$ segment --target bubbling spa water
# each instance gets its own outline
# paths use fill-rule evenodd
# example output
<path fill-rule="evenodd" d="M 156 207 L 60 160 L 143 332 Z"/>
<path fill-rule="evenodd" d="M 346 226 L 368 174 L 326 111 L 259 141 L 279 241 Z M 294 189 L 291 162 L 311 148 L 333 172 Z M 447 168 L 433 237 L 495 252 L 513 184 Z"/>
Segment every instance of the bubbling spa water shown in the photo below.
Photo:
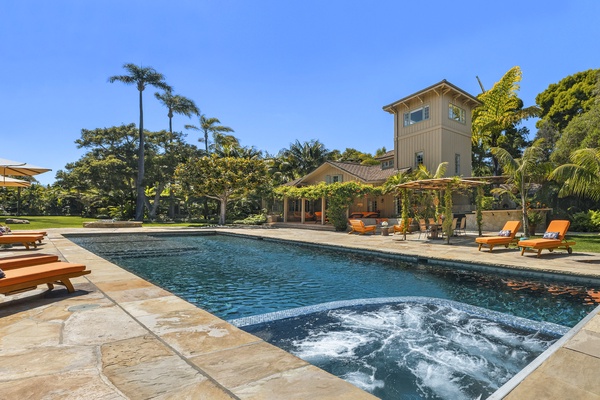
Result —
<path fill-rule="evenodd" d="M 231 321 L 243 329 L 383 399 L 479 399 L 487 397 L 556 341 L 568 329 L 559 325 L 535 322 L 459 303 L 434 299 L 415 298 L 400 302 L 346 307 L 280 319 L 266 315 L 267 322 L 244 326 L 262 318 L 252 317 Z"/>

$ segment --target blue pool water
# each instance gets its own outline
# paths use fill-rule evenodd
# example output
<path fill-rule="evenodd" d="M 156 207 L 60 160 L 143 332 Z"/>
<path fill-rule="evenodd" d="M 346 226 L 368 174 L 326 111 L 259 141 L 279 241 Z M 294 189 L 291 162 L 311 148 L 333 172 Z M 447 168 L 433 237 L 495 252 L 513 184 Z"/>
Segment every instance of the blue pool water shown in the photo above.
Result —
<path fill-rule="evenodd" d="M 507 274 L 475 272 L 429 264 L 412 264 L 384 257 L 270 241 L 218 235 L 187 236 L 151 234 L 68 237 L 74 242 L 200 307 L 384 399 L 476 399 L 485 398 L 541 353 L 596 306 L 588 292 L 597 289 L 568 283 L 511 276 Z M 345 301 L 353 305 L 329 307 L 326 303 Z M 382 303 L 378 298 L 405 298 Z"/>
<path fill-rule="evenodd" d="M 208 311 L 224 319 L 232 319 L 332 301 L 399 296 L 422 296 L 452 300 L 539 321 L 545 321 L 572 327 L 596 306 L 586 292 L 592 288 L 570 284 L 461 270 L 433 265 L 413 265 L 401 261 L 284 243 L 220 235 L 193 236 L 136 234 L 130 235 L 72 236 L 72 241 Z"/>

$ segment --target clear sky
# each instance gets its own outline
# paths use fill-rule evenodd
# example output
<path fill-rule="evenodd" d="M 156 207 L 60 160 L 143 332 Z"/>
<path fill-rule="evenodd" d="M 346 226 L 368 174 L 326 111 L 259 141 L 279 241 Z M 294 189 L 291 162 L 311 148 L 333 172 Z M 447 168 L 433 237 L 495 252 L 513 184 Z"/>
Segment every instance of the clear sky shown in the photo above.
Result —
<path fill-rule="evenodd" d="M 108 82 L 108 76 L 124 74 L 123 63 L 151 66 L 164 75 L 176 93 L 193 99 L 207 117 L 218 117 L 224 125 L 232 127 L 242 144 L 275 154 L 298 139 L 302 142 L 317 138 L 331 150 L 349 147 L 371 153 L 382 146 L 393 149 L 393 117 L 381 107 L 445 79 L 474 95 L 480 92 L 477 75 L 487 90 L 513 66 L 520 66 L 523 73 L 520 95 L 526 106 L 534 104 L 536 95 L 568 75 L 600 66 L 600 0 L 412 1 L 225 0 L 167 1 L 141 0 L 3 0 L 0 4 L 0 157 L 27 162 L 54 170 L 36 177 L 43 184 L 53 183 L 56 172 L 85 153 L 74 144 L 83 130 L 138 122 L 138 93 L 134 86 Z M 155 88 L 144 91 L 145 129 L 154 130 L 168 129 L 167 112 L 154 97 Z M 175 115 L 174 130 L 184 132 L 183 125 L 199 121 Z M 198 145 L 196 132 L 189 131 L 187 140 Z M 527 124 L 535 135 L 534 121 Z"/>

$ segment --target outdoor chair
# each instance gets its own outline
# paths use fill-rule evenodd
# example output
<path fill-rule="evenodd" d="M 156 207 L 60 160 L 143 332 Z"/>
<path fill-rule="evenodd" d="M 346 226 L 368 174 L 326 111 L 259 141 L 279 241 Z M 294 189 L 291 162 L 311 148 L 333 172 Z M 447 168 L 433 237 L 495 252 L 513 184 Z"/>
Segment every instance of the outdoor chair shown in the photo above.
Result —
<path fill-rule="evenodd" d="M 419 239 L 420 239 L 422 234 L 425 234 L 425 238 L 426 237 L 429 235 L 430 231 L 429 227 L 427 225 L 425 220 L 424 219 L 420 219 L 419 222 Z"/>
<path fill-rule="evenodd" d="M 46 284 L 51 291 L 54 287 L 54 284 L 60 284 L 65 286 L 70 294 L 75 291 L 70 279 L 91 273 L 91 270 L 86 270 L 86 266 L 82 264 L 78 264 L 62 262 L 53 262 L 31 265 L 8 269 L 3 271 L 4 277 L 0 278 L 0 294 L 9 295 L 35 289 L 39 285 Z"/>
<path fill-rule="evenodd" d="M 517 240 L 515 236 L 521 226 L 521 221 L 507 221 L 502 229 L 498 235 L 489 237 L 477 237 L 475 240 L 479 245 L 478 249 L 480 252 L 483 246 L 488 246 L 491 253 L 495 245 L 504 245 L 507 249 L 510 244 L 516 244 L 518 240 Z"/>
<path fill-rule="evenodd" d="M 7 244 L 20 244 L 24 246 L 28 250 L 30 249 L 30 245 L 37 249 L 37 242 L 41 242 L 43 235 L 39 235 L 33 234 L 32 235 L 26 234 L 2 234 L 0 237 L 0 245 Z"/>
<path fill-rule="evenodd" d="M 23 255 L 7 257 L 0 258 L 0 269 L 5 270 L 17 268 L 39 264 L 54 262 L 58 261 L 58 256 L 54 255 L 44 254 L 27 255 Z"/>
<path fill-rule="evenodd" d="M 466 235 L 466 217 L 462 217 L 459 225 L 454 231 L 454 235 L 457 236 L 461 234 Z"/>
<path fill-rule="evenodd" d="M 404 229 L 404 220 L 401 219 L 400 223 L 393 226 L 394 235 L 396 232 L 403 233 Z M 410 227 L 412 223 L 413 219 L 412 218 L 408 218 L 407 230 L 407 234 L 411 232 Z"/>
<path fill-rule="evenodd" d="M 570 242 L 564 239 L 570 225 L 570 221 L 566 220 L 552 220 L 550 223 L 542 239 L 534 239 L 522 240 L 518 242 L 518 245 L 521 249 L 521 256 L 528 249 L 535 251 L 537 249 L 537 257 L 539 257 L 543 249 L 548 249 L 551 253 L 554 249 L 565 248 L 569 254 L 572 254 L 572 247 L 577 243 L 572 241 Z"/>
<path fill-rule="evenodd" d="M 356 232 L 360 234 L 364 234 L 370 232 L 374 234 L 376 230 L 377 226 L 375 225 L 366 226 L 362 220 L 350 219 L 349 222 L 351 226 L 351 230 L 349 234 Z"/>

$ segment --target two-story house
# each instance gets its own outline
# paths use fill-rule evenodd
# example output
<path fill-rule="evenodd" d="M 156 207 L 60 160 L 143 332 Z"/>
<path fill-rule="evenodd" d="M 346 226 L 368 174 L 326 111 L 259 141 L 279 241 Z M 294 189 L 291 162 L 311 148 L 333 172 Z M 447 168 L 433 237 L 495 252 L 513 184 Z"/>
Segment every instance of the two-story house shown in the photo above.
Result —
<path fill-rule="evenodd" d="M 472 172 L 471 163 L 471 111 L 482 103 L 478 99 L 447 81 L 444 80 L 383 107 L 384 110 L 394 115 L 394 149 L 379 157 L 380 164 L 375 166 L 364 166 L 353 163 L 327 162 L 309 174 L 291 183 L 296 186 L 316 184 L 322 181 L 330 183 L 352 180 L 374 185 L 381 185 L 391 176 L 401 171 L 408 171 L 422 164 L 433 173 L 441 162 L 448 162 L 446 176 L 459 176 L 470 177 Z M 399 202 L 391 195 L 374 198 L 357 199 L 350 208 L 349 214 L 356 212 L 375 212 L 382 217 L 389 217 L 399 214 Z M 284 200 L 284 221 L 297 220 L 303 221 L 319 211 L 325 209 L 326 199 L 315 202 L 288 199 Z M 459 196 L 455 201 L 456 212 L 462 212 L 469 210 L 468 198 Z"/>

